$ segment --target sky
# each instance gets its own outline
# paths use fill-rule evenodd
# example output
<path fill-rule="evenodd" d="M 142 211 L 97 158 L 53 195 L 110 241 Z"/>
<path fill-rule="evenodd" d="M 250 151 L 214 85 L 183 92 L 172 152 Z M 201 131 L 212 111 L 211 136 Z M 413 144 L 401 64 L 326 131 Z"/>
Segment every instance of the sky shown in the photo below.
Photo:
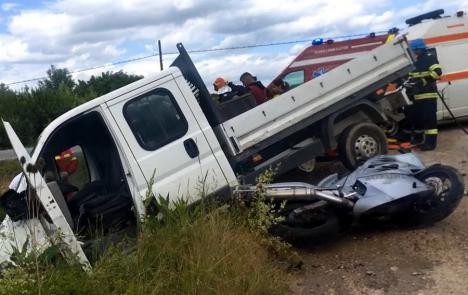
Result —
<path fill-rule="evenodd" d="M 239 0 L 232 1 L 204 0 L 108 0 L 12 1 L 0 1 L 0 83 L 10 83 L 44 76 L 51 64 L 74 71 L 150 55 L 157 52 L 157 40 L 161 40 L 163 52 L 175 52 L 177 43 L 182 42 L 188 50 L 209 49 L 299 40 L 311 40 L 318 37 L 324 38 L 382 31 L 395 27 L 403 28 L 405 19 L 436 9 L 442 8 L 449 14 L 468 9 L 468 0 L 405 0 L 390 1 L 380 0 Z M 236 83 L 240 74 L 246 71 L 252 72 L 266 84 L 280 72 L 310 42 L 303 42 L 294 44 L 191 54 L 192 58 L 206 83 L 210 86 L 215 77 L 222 76 Z M 86 79 L 103 71 L 124 71 L 131 74 L 146 75 L 160 71 L 158 57 L 152 57 L 135 62 L 110 66 L 104 68 L 73 74 L 74 79 Z M 176 56 L 163 53 L 164 65 L 168 66 Z M 19 89 L 25 85 L 34 86 L 36 82 L 28 82 L 9 86 L 14 89 Z"/>

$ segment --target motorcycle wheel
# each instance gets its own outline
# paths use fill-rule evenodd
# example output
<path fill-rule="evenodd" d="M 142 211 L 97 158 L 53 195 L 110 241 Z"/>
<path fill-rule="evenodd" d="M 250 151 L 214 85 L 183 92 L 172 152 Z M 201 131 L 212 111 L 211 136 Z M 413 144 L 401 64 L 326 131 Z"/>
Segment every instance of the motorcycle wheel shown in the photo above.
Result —
<path fill-rule="evenodd" d="M 340 221 L 336 213 L 328 208 L 324 207 L 312 211 L 308 211 L 298 215 L 294 213 L 294 210 L 311 204 L 310 202 L 296 202 L 286 204 L 285 208 L 281 210 L 280 214 L 285 217 L 285 220 L 278 224 L 273 225 L 270 229 L 270 233 L 289 241 L 311 241 L 322 242 L 327 241 L 335 237 L 340 232 L 341 228 Z"/>
<path fill-rule="evenodd" d="M 409 224 L 418 226 L 431 225 L 444 219 L 450 215 L 458 206 L 464 194 L 464 182 L 462 177 L 455 168 L 443 165 L 437 164 L 425 169 L 417 174 L 416 178 L 426 183 L 434 188 L 434 192 L 430 197 L 418 202 L 414 203 L 412 210 L 407 220 Z"/>

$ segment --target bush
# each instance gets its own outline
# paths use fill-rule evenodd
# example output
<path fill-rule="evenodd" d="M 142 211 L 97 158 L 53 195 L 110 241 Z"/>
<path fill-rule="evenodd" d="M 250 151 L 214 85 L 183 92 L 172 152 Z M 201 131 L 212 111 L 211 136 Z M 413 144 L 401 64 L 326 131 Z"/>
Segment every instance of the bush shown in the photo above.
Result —
<path fill-rule="evenodd" d="M 21 171 L 21 168 L 18 161 L 16 160 L 7 160 L 3 161 L 0 161 L 0 195 L 5 191 L 7 190 L 9 184 L 14 177 L 15 176 Z"/>
<path fill-rule="evenodd" d="M 21 263 L 20 267 L 9 269 L 0 281 L 0 294 L 228 294 L 283 294 L 288 292 L 287 274 L 284 266 L 279 264 L 263 241 L 264 235 L 250 228 L 244 210 L 223 210 L 201 205 L 188 208 L 186 203 L 180 202 L 168 209 L 168 205 L 163 202 L 162 211 L 157 217 L 150 217 L 141 224 L 138 236 L 135 241 L 129 241 L 112 247 L 96 262 L 92 273 L 85 274 L 79 266 L 67 264 L 60 260 L 50 263 L 55 260 L 31 259 L 37 263 Z"/>

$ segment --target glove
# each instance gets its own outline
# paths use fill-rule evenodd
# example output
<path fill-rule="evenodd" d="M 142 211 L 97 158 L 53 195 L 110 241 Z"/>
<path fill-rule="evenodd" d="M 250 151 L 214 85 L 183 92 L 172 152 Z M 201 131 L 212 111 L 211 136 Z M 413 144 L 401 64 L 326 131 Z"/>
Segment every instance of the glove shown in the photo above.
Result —
<path fill-rule="evenodd" d="M 403 82 L 403 86 L 406 88 L 414 88 L 416 86 L 417 82 L 410 78 Z"/>

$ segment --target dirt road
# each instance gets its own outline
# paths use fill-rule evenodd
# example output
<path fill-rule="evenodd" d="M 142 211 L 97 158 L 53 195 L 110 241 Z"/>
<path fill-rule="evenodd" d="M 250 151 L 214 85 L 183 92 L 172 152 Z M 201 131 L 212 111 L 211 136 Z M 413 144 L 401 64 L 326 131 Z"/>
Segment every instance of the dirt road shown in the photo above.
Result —
<path fill-rule="evenodd" d="M 457 210 L 449 218 L 430 228 L 418 230 L 399 230 L 373 231 L 356 229 L 325 245 L 314 247 L 310 245 L 299 250 L 304 262 L 304 267 L 297 275 L 293 288 L 295 294 L 445 294 L 468 294 L 468 200 L 466 196 Z M 439 146 L 435 152 L 418 153 L 426 164 L 441 163 L 452 165 L 464 173 L 465 183 L 468 184 L 468 178 L 465 173 L 468 173 L 468 137 L 455 128 L 446 128 L 440 133 Z"/>

